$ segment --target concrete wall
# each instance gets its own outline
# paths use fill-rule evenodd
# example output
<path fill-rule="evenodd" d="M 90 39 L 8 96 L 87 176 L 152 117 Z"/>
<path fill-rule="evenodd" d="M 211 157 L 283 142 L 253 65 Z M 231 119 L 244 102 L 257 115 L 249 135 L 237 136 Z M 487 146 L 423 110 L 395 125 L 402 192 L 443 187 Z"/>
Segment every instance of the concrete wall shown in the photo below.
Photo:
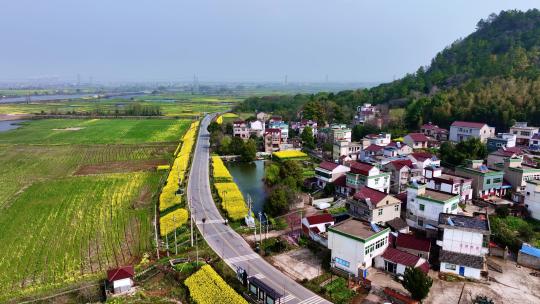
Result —
<path fill-rule="evenodd" d="M 520 265 L 528 267 L 535 269 L 540 269 L 540 258 L 532 256 L 525 254 L 520 251 L 518 254 L 517 263 Z"/>
<path fill-rule="evenodd" d="M 481 233 L 456 229 L 445 228 L 444 231 L 442 247 L 443 250 L 479 256 L 483 255 L 488 253 L 488 248 L 482 247 L 483 237 Z"/>
<path fill-rule="evenodd" d="M 463 266 L 465 271 L 464 272 L 464 276 L 469 278 L 480 279 L 481 277 L 481 269 L 477 269 L 468 267 L 467 266 Z M 461 265 L 455 265 L 455 270 L 449 269 L 446 268 L 454 264 L 450 264 L 443 262 L 441 262 L 440 269 L 441 272 L 451 273 L 456 275 L 460 275 L 459 270 Z"/>
<path fill-rule="evenodd" d="M 392 220 L 397 217 L 400 217 L 401 209 L 401 202 L 398 201 L 398 203 L 386 205 L 380 207 L 373 210 L 372 221 L 376 223 L 385 223 L 388 221 Z M 382 211 L 382 215 L 379 215 L 379 210 L 381 209 Z"/>

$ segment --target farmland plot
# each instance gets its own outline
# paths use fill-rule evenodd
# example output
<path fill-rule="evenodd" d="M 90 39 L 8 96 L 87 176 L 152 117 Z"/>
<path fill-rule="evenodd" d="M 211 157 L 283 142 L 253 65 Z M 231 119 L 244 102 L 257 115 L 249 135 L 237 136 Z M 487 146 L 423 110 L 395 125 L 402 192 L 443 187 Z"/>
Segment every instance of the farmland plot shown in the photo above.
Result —
<path fill-rule="evenodd" d="M 151 196 L 145 195 L 148 189 L 156 189 L 161 173 L 128 173 L 63 178 L 52 181 L 36 182 L 22 193 L 9 207 L 0 213 L 0 226 L 2 230 L 0 239 L 0 279 L 0 299 L 54 287 L 97 274 L 102 275 L 110 267 L 135 262 L 142 253 L 148 250 L 151 236 L 150 216 Z"/>

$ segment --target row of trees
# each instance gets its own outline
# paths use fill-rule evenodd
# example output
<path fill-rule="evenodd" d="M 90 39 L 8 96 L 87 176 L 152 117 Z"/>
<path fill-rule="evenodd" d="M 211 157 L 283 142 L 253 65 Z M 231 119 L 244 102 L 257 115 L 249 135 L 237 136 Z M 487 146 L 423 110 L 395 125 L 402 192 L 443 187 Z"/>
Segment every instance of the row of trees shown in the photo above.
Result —
<path fill-rule="evenodd" d="M 220 155 L 239 155 L 241 160 L 249 162 L 256 159 L 257 147 L 257 143 L 256 139 L 251 138 L 246 141 L 238 137 L 232 135 L 232 124 L 221 125 L 215 122 L 211 122 L 208 127 L 208 131 L 210 132 L 210 143 L 212 151 Z"/>
<path fill-rule="evenodd" d="M 289 209 L 290 202 L 295 200 L 303 182 L 303 175 L 302 168 L 298 162 L 299 161 L 287 160 L 280 162 L 271 162 L 265 169 L 265 182 L 270 190 L 267 202 L 264 207 L 267 213 L 273 216 L 277 216 L 286 213 Z"/>

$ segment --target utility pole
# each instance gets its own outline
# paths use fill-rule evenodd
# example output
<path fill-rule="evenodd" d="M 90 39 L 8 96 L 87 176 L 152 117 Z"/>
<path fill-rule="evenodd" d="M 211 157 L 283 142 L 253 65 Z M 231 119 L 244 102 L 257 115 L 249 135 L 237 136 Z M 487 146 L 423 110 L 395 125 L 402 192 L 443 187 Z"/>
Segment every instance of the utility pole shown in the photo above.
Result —
<path fill-rule="evenodd" d="M 175 229 L 174 232 L 175 248 L 175 255 L 178 255 L 177 244 L 177 227 L 176 222 L 175 215 L 173 215 L 173 220 Z"/>
<path fill-rule="evenodd" d="M 170 256 L 169 249 L 168 234 L 166 236 L 166 243 L 167 253 L 167 257 L 168 257 Z"/>
<path fill-rule="evenodd" d="M 190 216 L 191 236 L 191 247 L 195 246 L 194 245 L 193 232 L 193 210 L 194 212 L 191 202 L 191 198 L 188 199 L 188 200 Z"/>
<path fill-rule="evenodd" d="M 154 212 L 155 216 L 154 223 L 155 236 L 156 248 L 156 252 L 157 258 L 159 261 L 159 243 L 158 239 L 157 222 L 157 206 L 155 203 L 154 208 Z"/>
<path fill-rule="evenodd" d="M 259 233 L 260 232 L 259 238 L 261 243 L 261 248 L 262 246 L 262 214 L 263 213 L 259 212 L 260 229 Z"/>
<path fill-rule="evenodd" d="M 268 230 L 269 228 L 268 217 L 266 213 L 265 212 L 266 224 L 266 228 L 265 241 L 267 238 Z"/>

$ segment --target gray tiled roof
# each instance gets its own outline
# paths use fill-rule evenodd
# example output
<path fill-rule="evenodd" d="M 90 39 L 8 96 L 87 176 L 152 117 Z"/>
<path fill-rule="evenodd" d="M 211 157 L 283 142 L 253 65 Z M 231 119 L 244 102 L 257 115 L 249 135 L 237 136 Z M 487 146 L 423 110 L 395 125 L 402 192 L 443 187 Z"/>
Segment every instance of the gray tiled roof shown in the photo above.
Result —
<path fill-rule="evenodd" d="M 465 266 L 477 269 L 483 269 L 484 258 L 481 256 L 477 256 L 459 253 L 447 251 L 442 250 L 439 257 L 440 262 L 444 262 L 459 265 Z"/>
<path fill-rule="evenodd" d="M 442 225 L 452 226 L 460 228 L 465 228 L 489 231 L 488 220 L 477 217 L 474 217 L 462 215 L 445 213 L 439 213 L 439 219 L 438 223 Z M 448 220 L 450 217 L 452 225 Z"/>

